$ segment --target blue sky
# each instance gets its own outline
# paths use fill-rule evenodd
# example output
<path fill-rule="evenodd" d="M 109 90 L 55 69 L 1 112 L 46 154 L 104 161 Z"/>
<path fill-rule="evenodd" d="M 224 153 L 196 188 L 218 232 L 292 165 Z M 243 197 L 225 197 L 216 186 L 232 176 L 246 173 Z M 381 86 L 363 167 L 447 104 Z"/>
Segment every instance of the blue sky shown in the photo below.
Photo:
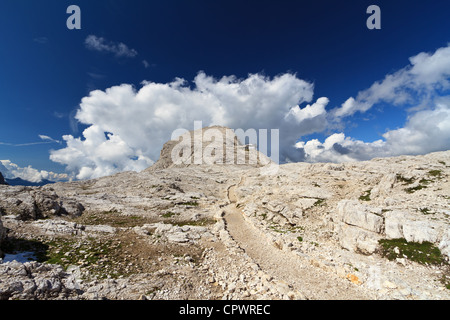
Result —
<path fill-rule="evenodd" d="M 185 86 L 195 91 L 198 85 L 194 80 L 200 72 L 215 79 L 233 75 L 241 85 L 252 74 L 264 75 L 267 83 L 284 74 L 290 74 L 313 85 L 313 96 L 297 98 L 300 109 L 322 97 L 327 97 L 326 111 L 315 110 L 326 119 L 326 127 L 310 124 L 311 130 L 288 131 L 306 146 L 304 160 L 346 160 L 335 154 L 321 153 L 321 157 L 314 158 L 315 151 L 328 149 L 322 145 L 330 135 L 359 160 L 373 155 L 394 155 L 408 151 L 393 151 L 385 146 L 376 153 L 373 145 L 365 145 L 363 149 L 351 149 L 385 138 L 381 135 L 391 131 L 397 137 L 401 128 L 412 129 L 413 123 L 407 122 L 419 112 L 435 110 L 438 99 L 447 97 L 449 88 L 442 84 L 448 79 L 446 52 L 433 56 L 438 49 L 448 47 L 450 40 L 450 3 L 446 1 L 316 1 L 113 1 L 98 0 L 94 1 L 32 1 L 17 0 L 0 2 L 0 87 L 1 93 L 0 160 L 7 160 L 21 168 L 30 166 L 35 169 L 67 174 L 72 177 L 87 178 L 135 167 L 135 163 L 124 164 L 111 143 L 105 157 L 89 155 L 90 150 L 75 141 L 70 146 L 63 136 L 71 135 L 73 139 L 90 140 L 82 132 L 89 127 L 112 133 L 123 148 L 123 156 L 136 160 L 143 157 L 137 167 L 149 164 L 159 152 L 158 143 L 148 144 L 157 151 L 150 152 L 141 142 L 126 140 L 127 132 L 124 128 L 115 132 L 115 126 L 139 126 L 139 119 L 123 117 L 132 123 L 107 122 L 104 117 L 115 117 L 103 110 L 111 100 L 100 101 L 103 96 L 86 103 L 83 122 L 75 117 L 82 101 L 94 89 L 103 90 L 123 84 L 131 84 L 138 92 L 143 86 L 142 81 L 155 84 L 168 84 L 179 78 L 187 80 Z M 419 77 L 422 85 L 412 87 L 403 81 L 395 90 L 410 93 L 413 98 L 401 103 L 366 92 L 364 101 L 358 99 L 358 93 L 411 65 L 410 58 L 426 52 L 432 58 L 441 58 L 443 65 L 439 79 L 425 89 L 424 73 L 398 77 Z M 370 30 L 366 27 L 367 7 L 375 3 L 381 8 L 382 30 Z M 66 29 L 67 7 L 73 3 L 81 8 L 81 30 Z M 154 141 L 166 141 L 171 137 L 166 135 L 178 126 L 176 122 L 169 122 L 174 128 L 166 132 L 149 123 L 145 128 L 152 128 L 144 138 Z M 334 120 L 332 110 L 339 108 L 352 96 L 357 100 L 350 111 Z M 449 149 L 445 138 L 432 149 L 411 149 L 411 153 Z M 121 43 L 129 51 L 123 54 L 115 52 Z M 189 115 L 190 107 L 188 103 L 178 107 Z M 375 102 L 366 109 L 360 106 L 369 100 Z M 119 109 L 130 108 L 130 112 L 137 112 L 125 102 Z M 63 150 L 50 160 L 50 155 L 56 150 Z M 71 163 L 69 159 L 77 158 L 81 164 Z M 208 83 L 211 93 L 218 88 Z M 9 170 L 11 176 L 21 171 Z M 333 134 L 344 134 L 347 140 Z M 272 121 L 262 126 L 275 126 Z M 449 110 L 446 103 L 441 112 Z M 240 123 L 231 120 L 224 124 Z M 109 169 L 95 171 L 102 166 Z M 428 143 L 414 140 L 415 144 Z M 91 138 L 100 144 L 104 142 Z"/>

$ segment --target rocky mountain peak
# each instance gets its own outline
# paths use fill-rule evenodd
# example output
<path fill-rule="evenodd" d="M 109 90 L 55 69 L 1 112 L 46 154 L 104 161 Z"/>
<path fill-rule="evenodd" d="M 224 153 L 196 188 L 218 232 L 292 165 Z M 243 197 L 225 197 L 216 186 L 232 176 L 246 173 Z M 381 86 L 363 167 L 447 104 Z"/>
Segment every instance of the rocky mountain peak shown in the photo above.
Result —
<path fill-rule="evenodd" d="M 255 145 L 244 145 L 238 138 L 234 130 L 227 127 L 219 126 L 212 126 L 205 128 L 189 131 L 182 134 L 176 138 L 165 143 L 161 151 L 159 160 L 150 168 L 151 171 L 177 167 L 188 167 L 194 165 L 235 165 L 253 167 L 261 167 L 271 163 L 271 160 L 265 155 L 257 150 Z"/>

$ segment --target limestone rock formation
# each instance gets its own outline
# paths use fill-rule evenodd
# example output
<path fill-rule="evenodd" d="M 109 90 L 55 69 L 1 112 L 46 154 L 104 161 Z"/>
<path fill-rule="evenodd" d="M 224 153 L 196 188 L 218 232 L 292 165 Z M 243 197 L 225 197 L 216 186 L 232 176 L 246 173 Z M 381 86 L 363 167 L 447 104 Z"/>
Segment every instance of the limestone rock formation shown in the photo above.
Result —
<path fill-rule="evenodd" d="M 235 143 L 237 139 L 228 128 L 215 127 L 187 133 L 184 139 L 169 141 L 161 151 L 161 158 L 152 167 L 139 173 L 125 172 L 102 178 L 36 187 L 0 186 L 0 236 L 5 226 L 9 232 L 4 240 L 5 261 L 0 266 L 0 299 L 314 299 L 450 299 L 450 227 L 450 150 L 421 156 L 404 156 L 341 164 L 309 163 L 284 164 L 269 172 L 261 170 L 267 162 L 255 149 Z M 25 251 L 35 251 L 35 261 L 11 261 Z M 244 159 L 260 159 L 241 163 L 236 161 L 241 151 Z M 211 136 L 224 138 L 211 145 Z"/>
<path fill-rule="evenodd" d="M 234 132 L 229 128 L 218 126 L 210 127 L 186 132 L 174 140 L 165 143 L 161 151 L 160 158 L 149 170 L 158 170 L 177 167 L 186 167 L 194 165 L 211 165 L 215 164 L 219 165 L 228 164 L 259 167 L 267 165 L 272 161 L 263 154 L 257 151 L 254 146 L 244 145 L 240 142 Z"/>
<path fill-rule="evenodd" d="M 32 220 L 54 216 L 68 215 L 73 216 L 80 216 L 84 209 L 82 204 L 69 198 L 62 199 L 50 188 L 45 190 L 37 188 L 18 186 L 11 186 L 9 187 L 0 189 L 0 213 L 3 215 L 15 215 L 19 217 L 23 220 Z"/>
<path fill-rule="evenodd" d="M 0 300 L 17 299 L 15 300 L 56 299 L 67 299 L 73 297 L 78 297 L 80 293 L 79 287 L 73 275 L 66 273 L 61 266 L 32 262 L 20 263 L 15 261 L 0 264 L 0 277 L 3 281 L 0 281 Z"/>

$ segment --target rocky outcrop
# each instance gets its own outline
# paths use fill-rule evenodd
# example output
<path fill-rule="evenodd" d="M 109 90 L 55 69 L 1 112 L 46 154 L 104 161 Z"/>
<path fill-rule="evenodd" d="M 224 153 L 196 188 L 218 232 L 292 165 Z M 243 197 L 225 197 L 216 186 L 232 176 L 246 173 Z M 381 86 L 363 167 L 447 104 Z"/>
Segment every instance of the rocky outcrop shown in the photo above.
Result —
<path fill-rule="evenodd" d="M 450 261 L 449 204 L 450 194 L 449 167 L 450 150 L 421 156 L 404 156 L 392 158 L 375 159 L 370 161 L 338 164 L 311 164 L 299 163 L 282 165 L 275 176 L 265 177 L 257 170 L 248 170 L 236 186 L 236 207 L 241 210 L 246 222 L 267 236 L 275 247 L 298 256 L 316 267 L 334 273 L 355 284 L 376 292 L 385 298 L 394 297 L 400 299 L 431 297 L 438 299 L 449 294 L 444 284 L 449 283 L 448 265 Z M 389 261 L 382 253 L 382 243 L 404 243 L 410 248 L 418 247 L 425 242 L 424 247 L 438 248 L 442 256 L 437 265 L 432 265 L 440 276 L 433 276 L 428 263 L 410 260 L 408 255 L 400 254 Z M 418 283 L 429 288 L 416 290 Z M 402 252 L 397 246 L 394 252 Z"/>
<path fill-rule="evenodd" d="M 152 171 L 178 167 L 186 167 L 194 165 L 221 165 L 228 164 L 241 165 L 251 167 L 259 167 L 268 165 L 272 162 L 268 157 L 256 150 L 254 146 L 248 145 L 244 145 L 240 142 L 232 129 L 219 126 L 210 127 L 186 132 L 176 139 L 166 142 L 161 151 L 159 160 L 148 169 Z"/>
<path fill-rule="evenodd" d="M 0 265 L 0 297 L 4 299 L 286 299 L 450 299 L 448 265 L 450 254 L 449 202 L 450 151 L 414 157 L 405 156 L 350 163 L 330 164 L 291 163 L 279 166 L 271 175 L 261 169 L 262 163 L 240 165 L 234 161 L 242 150 L 246 160 L 258 153 L 250 146 L 237 145 L 235 135 L 226 136 L 227 128 L 215 127 L 210 133 L 206 128 L 196 133 L 203 143 L 195 145 L 187 143 L 195 141 L 194 132 L 188 133 L 183 141 L 169 141 L 162 150 L 160 160 L 152 167 L 141 172 L 126 172 L 93 180 L 62 183 L 40 187 L 0 186 L 0 212 L 2 225 L 8 229 L 7 262 L 15 256 L 16 252 L 10 252 L 15 239 L 28 247 L 38 244 L 39 250 L 45 247 L 48 261 L 57 261 L 65 268 L 38 262 L 9 262 Z M 408 258 L 398 243 L 429 243 L 440 249 L 439 264 L 430 264 Z M 389 258 L 381 250 L 386 242 L 396 243 L 391 252 L 404 254 Z M 211 146 L 212 132 L 225 137 L 221 144 Z M 196 163 L 197 155 L 210 157 L 216 161 Z M 176 164 L 177 156 L 184 161 Z"/>
<path fill-rule="evenodd" d="M 175 226 L 171 224 L 160 223 L 148 224 L 138 227 L 134 228 L 135 233 L 147 235 L 150 233 L 155 233 L 158 237 L 162 237 L 169 242 L 178 243 L 186 243 L 190 242 L 193 243 L 203 237 L 212 238 L 212 234 L 209 232 L 208 228 L 200 226 Z"/>
<path fill-rule="evenodd" d="M 396 210 L 383 212 L 380 208 L 372 207 L 362 204 L 355 200 L 343 200 L 338 203 L 337 209 L 338 213 L 336 222 L 338 226 L 336 230 L 339 236 L 340 243 L 343 248 L 357 252 L 358 251 L 368 254 L 374 253 L 378 247 L 378 241 L 383 238 L 390 239 L 396 239 L 403 238 L 409 242 L 416 242 L 420 243 L 427 242 L 438 244 L 442 247 L 446 247 L 446 240 L 444 231 L 448 228 L 448 224 L 443 221 L 434 221 L 407 211 L 400 211 Z"/>
<path fill-rule="evenodd" d="M 0 185 L 8 185 L 8 182 L 7 184 L 1 172 L 0 173 Z"/>
<path fill-rule="evenodd" d="M 355 200 L 342 200 L 337 204 L 336 226 L 336 230 L 339 236 L 340 245 L 347 250 L 358 251 L 368 254 L 375 252 L 378 246 L 378 242 L 382 237 L 381 235 L 384 230 L 384 219 L 379 208 L 372 208 L 366 205 L 362 204 Z"/>
<path fill-rule="evenodd" d="M 84 208 L 82 204 L 71 199 L 61 199 L 55 192 L 49 191 L 44 191 L 38 188 L 14 186 L 0 189 L 0 213 L 4 215 L 14 215 L 23 220 L 35 220 L 40 218 L 44 218 L 52 216 L 60 216 L 64 215 L 73 216 L 80 216 L 84 210 Z"/>
<path fill-rule="evenodd" d="M 410 242 L 417 242 L 421 243 L 425 241 L 434 243 L 438 242 L 443 235 L 443 231 L 447 228 L 447 226 L 438 222 L 418 217 L 415 217 L 407 212 L 397 211 L 386 212 L 386 236 L 388 239 L 403 238 Z"/>
<path fill-rule="evenodd" d="M 65 272 L 61 266 L 55 265 L 44 264 L 36 262 L 32 262 L 20 263 L 15 261 L 0 264 L 0 300 L 6 300 L 10 299 L 23 300 L 46 299 L 44 300 L 59 299 L 57 300 L 74 298 L 80 296 L 82 292 L 78 283 L 73 275 Z"/>

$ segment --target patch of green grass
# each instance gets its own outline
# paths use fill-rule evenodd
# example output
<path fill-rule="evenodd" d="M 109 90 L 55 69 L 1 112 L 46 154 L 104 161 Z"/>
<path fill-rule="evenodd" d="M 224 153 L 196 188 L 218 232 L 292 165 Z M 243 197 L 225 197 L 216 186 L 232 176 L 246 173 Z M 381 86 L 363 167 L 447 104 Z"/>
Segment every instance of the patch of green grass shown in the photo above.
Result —
<path fill-rule="evenodd" d="M 66 269 L 71 265 L 79 266 L 87 269 L 91 275 L 103 279 L 109 276 L 113 278 L 117 278 L 121 275 L 126 275 L 122 265 L 114 260 L 118 254 L 122 244 L 108 240 L 100 240 L 92 238 L 88 238 L 80 242 L 79 239 L 58 239 L 47 242 L 49 249 L 47 254 L 49 258 L 45 262 L 51 264 L 57 264 Z"/>
<path fill-rule="evenodd" d="M 186 202 L 182 202 L 176 204 L 178 205 L 194 206 L 199 206 L 199 203 L 196 201 L 190 201 Z"/>
<path fill-rule="evenodd" d="M 427 185 L 433 181 L 428 179 L 423 178 L 418 182 L 421 184 Z"/>
<path fill-rule="evenodd" d="M 278 233 L 287 233 L 287 232 L 286 230 L 282 230 L 275 226 L 269 226 L 269 228 Z"/>
<path fill-rule="evenodd" d="M 95 212 L 90 212 L 74 219 L 73 221 L 81 224 L 96 225 L 109 225 L 113 227 L 133 227 L 139 225 L 141 225 L 146 222 L 146 219 L 140 216 L 128 216 L 122 215 L 116 210 L 109 211 Z"/>
<path fill-rule="evenodd" d="M 390 239 L 392 240 L 385 239 L 379 240 L 380 248 L 380 254 L 390 260 L 394 260 L 398 258 L 406 258 L 413 261 L 426 265 L 440 265 L 445 263 L 445 260 L 440 250 L 432 243 L 425 241 L 421 243 L 415 242 L 409 242 L 402 238 L 398 239 Z"/>
<path fill-rule="evenodd" d="M 397 174 L 396 177 L 397 180 L 404 183 L 405 184 L 411 184 L 416 180 L 412 177 L 410 178 L 406 178 L 399 174 Z"/>
<path fill-rule="evenodd" d="M 427 188 L 427 185 L 434 181 L 433 180 L 422 178 L 423 179 L 419 180 L 419 185 L 418 185 L 414 187 L 406 188 L 405 191 L 410 194 L 422 189 Z M 427 174 L 431 177 L 438 179 L 441 179 L 442 177 L 442 170 L 429 170 Z"/>
<path fill-rule="evenodd" d="M 347 265 L 352 269 L 357 272 L 359 271 L 359 269 L 351 264 L 352 263 L 345 263 L 345 265 Z"/>
<path fill-rule="evenodd" d="M 359 200 L 364 201 L 371 201 L 370 197 L 371 193 L 371 189 L 364 192 L 366 193 L 362 195 L 359 198 Z"/>
<path fill-rule="evenodd" d="M 97 263 L 101 257 L 106 256 L 110 253 L 112 241 L 101 242 L 93 240 L 81 245 L 74 240 L 66 240 L 58 239 L 60 240 L 55 240 L 48 243 L 50 249 L 48 254 L 49 258 L 46 262 L 53 264 L 58 264 L 66 267 L 72 264 L 77 264 L 81 260 L 89 265 Z"/>
<path fill-rule="evenodd" d="M 314 204 L 314 206 L 324 206 L 325 204 L 325 199 L 318 199 Z"/>
<path fill-rule="evenodd" d="M 116 209 L 111 209 L 113 210 L 105 211 L 101 212 L 101 214 L 118 214 L 122 213 L 120 211 Z"/>
<path fill-rule="evenodd" d="M 299 231 L 303 232 L 305 231 L 305 227 L 296 225 L 291 227 L 290 226 L 290 231 L 294 232 L 298 232 Z"/>
<path fill-rule="evenodd" d="M 447 163 L 443 161 L 439 161 L 437 162 L 445 166 L 446 164 Z"/>
<path fill-rule="evenodd" d="M 418 210 L 420 211 L 420 212 L 425 215 L 432 214 L 434 213 L 429 211 L 431 210 L 428 208 L 422 208 Z"/>
<path fill-rule="evenodd" d="M 419 185 L 415 187 L 412 187 L 404 189 L 407 193 L 411 194 L 415 192 L 416 191 L 426 188 L 428 187 L 421 185 Z"/>
<path fill-rule="evenodd" d="M 162 217 L 166 218 L 170 218 L 174 216 L 175 215 L 177 214 L 172 212 L 171 212 L 167 212 L 163 214 L 162 213 Z"/>
<path fill-rule="evenodd" d="M 183 226 L 206 226 L 211 225 L 216 223 L 216 220 L 210 219 L 202 219 L 200 220 L 195 220 L 197 221 L 192 220 L 182 221 L 175 221 L 171 222 L 171 224 L 182 227 Z"/>
<path fill-rule="evenodd" d="M 273 222 L 272 221 L 272 225 L 268 227 L 270 229 L 274 231 L 275 232 L 284 234 L 291 233 L 299 233 L 304 232 L 305 228 L 303 226 L 291 225 L 282 226 Z"/>
<path fill-rule="evenodd" d="M 104 268 L 108 263 L 104 258 L 111 254 L 113 250 L 117 249 L 121 245 L 113 245 L 112 241 L 100 241 L 95 239 L 89 238 L 81 242 L 77 239 L 69 239 L 37 240 L 32 240 L 16 238 L 7 238 L 2 244 L 2 250 L 6 253 L 13 254 L 21 252 L 33 252 L 36 261 L 44 263 L 61 265 L 65 269 L 71 265 L 83 265 L 88 267 L 90 271 L 97 274 L 101 277 L 104 275 Z"/>
<path fill-rule="evenodd" d="M 448 275 L 444 274 L 441 279 L 441 283 L 446 287 L 446 289 L 450 290 L 450 275 Z"/>
<path fill-rule="evenodd" d="M 436 178 L 440 179 L 442 175 L 442 170 L 430 170 L 429 172 L 428 170 L 428 175 Z"/>
<path fill-rule="evenodd" d="M 300 236 L 296 238 L 299 240 L 297 241 L 302 242 L 303 240 L 304 239 Z"/>

